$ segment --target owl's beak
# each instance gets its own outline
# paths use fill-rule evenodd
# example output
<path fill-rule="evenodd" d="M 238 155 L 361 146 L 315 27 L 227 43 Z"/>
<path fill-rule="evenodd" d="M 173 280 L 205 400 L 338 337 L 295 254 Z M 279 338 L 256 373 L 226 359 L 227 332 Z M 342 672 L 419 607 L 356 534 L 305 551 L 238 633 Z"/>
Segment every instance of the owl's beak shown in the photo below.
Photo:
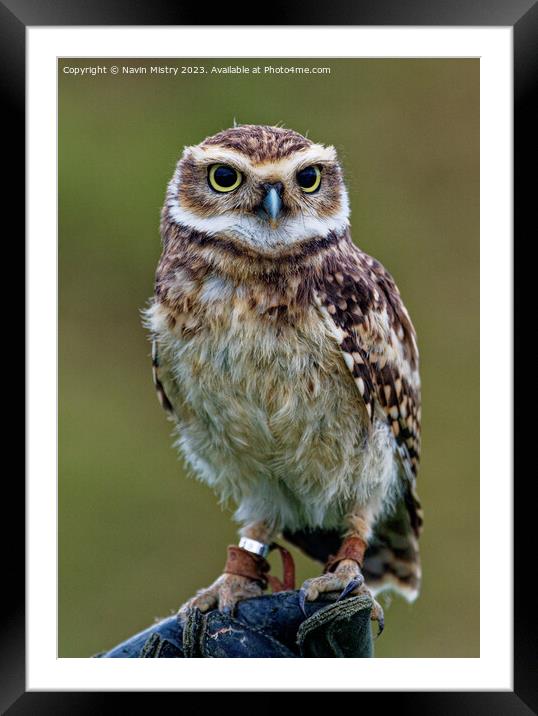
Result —
<path fill-rule="evenodd" d="M 271 228 L 275 228 L 281 213 L 283 204 L 281 197 L 282 190 L 283 188 L 280 182 L 276 184 L 268 184 L 264 186 L 266 193 L 262 202 L 262 206 L 268 218 Z"/>

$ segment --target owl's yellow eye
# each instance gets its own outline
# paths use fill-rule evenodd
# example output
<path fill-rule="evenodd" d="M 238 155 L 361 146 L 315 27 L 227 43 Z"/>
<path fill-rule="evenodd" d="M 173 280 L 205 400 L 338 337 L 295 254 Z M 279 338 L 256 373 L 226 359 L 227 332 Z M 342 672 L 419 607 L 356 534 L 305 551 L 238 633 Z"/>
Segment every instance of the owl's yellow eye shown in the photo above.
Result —
<path fill-rule="evenodd" d="M 242 174 L 235 169 L 227 165 L 221 164 L 215 164 L 210 167 L 208 177 L 209 184 L 215 191 L 222 192 L 230 192 L 236 189 L 242 182 Z"/>
<path fill-rule="evenodd" d="M 296 176 L 297 181 L 303 192 L 308 193 L 313 193 L 319 188 L 321 181 L 321 172 L 318 166 L 314 165 L 306 167 L 298 172 Z"/>

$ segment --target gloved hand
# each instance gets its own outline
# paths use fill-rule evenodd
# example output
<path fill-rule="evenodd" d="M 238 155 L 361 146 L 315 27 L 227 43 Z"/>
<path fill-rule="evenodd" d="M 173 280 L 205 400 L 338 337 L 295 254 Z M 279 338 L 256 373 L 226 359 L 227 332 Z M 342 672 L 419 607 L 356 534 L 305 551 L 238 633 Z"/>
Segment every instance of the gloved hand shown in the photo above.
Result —
<path fill-rule="evenodd" d="M 370 622 L 372 602 L 368 596 L 349 597 L 339 602 L 323 599 L 306 603 L 306 618 L 300 608 L 297 591 L 287 591 L 238 602 L 233 616 L 214 610 L 204 614 L 197 610 L 192 610 L 184 622 L 176 616 L 165 619 L 108 651 L 97 655 L 100 658 L 228 658 L 254 657 L 265 658 L 329 657 L 368 658 L 373 656 L 373 649 Z"/>

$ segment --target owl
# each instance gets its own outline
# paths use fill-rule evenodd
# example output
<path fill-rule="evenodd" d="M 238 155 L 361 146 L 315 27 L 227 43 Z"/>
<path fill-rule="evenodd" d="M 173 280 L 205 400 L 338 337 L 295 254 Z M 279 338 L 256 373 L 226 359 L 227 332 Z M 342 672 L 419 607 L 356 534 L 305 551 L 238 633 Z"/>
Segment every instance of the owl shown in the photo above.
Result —
<path fill-rule="evenodd" d="M 162 253 L 156 270 L 155 293 L 145 314 L 153 344 L 153 376 L 159 399 L 173 422 L 177 445 L 195 475 L 214 489 L 221 501 L 234 503 L 240 538 L 238 546 L 230 546 L 223 574 L 180 609 L 232 609 L 239 600 L 259 595 L 267 586 L 267 553 L 281 536 L 324 565 L 322 573 L 307 580 L 300 590 L 301 606 L 324 593 L 372 595 L 372 617 L 383 627 L 383 613 L 374 595 L 390 587 L 412 601 L 418 594 L 421 576 L 418 543 L 423 518 L 415 487 L 420 447 L 420 378 L 415 330 L 389 271 L 351 242 L 348 196 L 335 148 L 314 142 L 289 128 L 240 124 L 184 149 L 168 187 L 161 216 Z"/>

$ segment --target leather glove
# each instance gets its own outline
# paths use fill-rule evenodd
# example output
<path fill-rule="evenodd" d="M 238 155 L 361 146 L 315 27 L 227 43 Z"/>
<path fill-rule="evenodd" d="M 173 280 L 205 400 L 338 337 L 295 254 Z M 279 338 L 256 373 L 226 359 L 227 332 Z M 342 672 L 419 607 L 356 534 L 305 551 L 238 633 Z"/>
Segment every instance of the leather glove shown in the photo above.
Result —
<path fill-rule="evenodd" d="M 328 601 L 327 597 L 305 604 L 306 617 L 299 607 L 298 591 L 287 591 L 246 600 L 239 602 L 233 615 L 214 610 L 204 614 L 197 610 L 192 610 L 184 622 L 176 616 L 165 619 L 110 650 L 97 655 L 98 658 L 299 658 L 317 658 L 326 657 L 369 658 L 373 656 L 373 648 L 370 621 L 372 602 L 368 596 L 349 597 L 339 602 Z"/>

